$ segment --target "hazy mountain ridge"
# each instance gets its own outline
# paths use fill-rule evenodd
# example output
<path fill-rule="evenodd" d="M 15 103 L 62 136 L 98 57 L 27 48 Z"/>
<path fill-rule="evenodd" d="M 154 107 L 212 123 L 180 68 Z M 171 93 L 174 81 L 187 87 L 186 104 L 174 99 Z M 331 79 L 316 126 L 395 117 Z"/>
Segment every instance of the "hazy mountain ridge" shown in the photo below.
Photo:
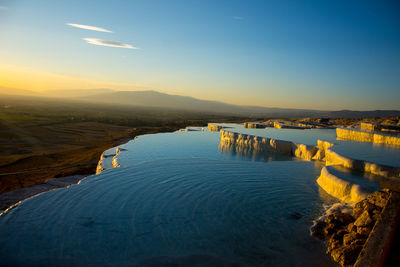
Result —
<path fill-rule="evenodd" d="M 94 95 L 109 93 L 116 92 L 115 90 L 106 88 L 100 88 L 96 89 L 82 89 L 62 90 L 48 90 L 40 92 L 40 96 L 41 95 L 49 97 L 66 97 L 71 98 L 86 97 Z"/>
<path fill-rule="evenodd" d="M 62 98 L 73 98 L 84 97 L 101 94 L 107 93 L 116 92 L 115 90 L 106 88 L 86 89 L 78 89 L 56 90 L 47 90 L 38 92 L 24 89 L 12 88 L 0 86 L 0 94 L 13 95 L 21 95 L 49 97 Z"/>
<path fill-rule="evenodd" d="M 22 89 L 12 88 L 0 86 L 0 94 L 15 95 L 37 95 L 37 93 L 33 91 Z"/>
<path fill-rule="evenodd" d="M 65 98 L 71 100 L 77 100 L 91 103 L 120 105 L 127 106 L 149 107 L 182 110 L 194 112 L 199 112 L 251 117 L 319 117 L 342 118 L 388 117 L 393 116 L 400 116 L 400 110 L 382 110 L 360 111 L 347 110 L 329 111 L 306 109 L 278 108 L 251 106 L 244 106 L 229 104 L 217 101 L 202 100 L 193 97 L 177 95 L 172 95 L 155 91 L 118 91 L 106 88 L 77 90 L 55 90 L 39 92 L 12 88 L 0 87 L 0 93 L 11 95 L 18 95 L 54 98 Z"/>
<path fill-rule="evenodd" d="M 252 106 L 245 106 L 235 105 L 217 101 L 203 100 L 187 96 L 165 94 L 157 91 L 116 91 L 118 92 L 95 95 L 83 99 L 93 102 L 113 103 L 117 103 L 125 105 L 129 105 L 153 107 L 158 107 L 180 109 L 195 111 L 209 112 L 227 114 L 249 116 L 255 117 L 258 116 L 286 116 L 288 115 L 298 117 L 308 114 L 316 114 L 317 110 L 296 109 L 284 108 L 275 108 Z"/>
<path fill-rule="evenodd" d="M 329 117 L 336 118 L 340 117 L 351 118 L 374 117 L 379 117 L 400 116 L 400 111 L 396 110 L 383 110 L 361 111 L 344 110 L 334 111 L 326 111 L 307 109 L 276 108 L 253 106 L 241 106 L 215 101 L 203 100 L 187 96 L 171 95 L 154 91 L 115 91 L 117 92 L 95 95 L 82 99 L 93 102 L 116 103 L 124 105 L 128 105 L 154 107 L 170 108 L 194 111 L 211 112 L 225 114 L 240 115 L 254 117 L 262 117 L 266 116 L 273 117 Z"/>

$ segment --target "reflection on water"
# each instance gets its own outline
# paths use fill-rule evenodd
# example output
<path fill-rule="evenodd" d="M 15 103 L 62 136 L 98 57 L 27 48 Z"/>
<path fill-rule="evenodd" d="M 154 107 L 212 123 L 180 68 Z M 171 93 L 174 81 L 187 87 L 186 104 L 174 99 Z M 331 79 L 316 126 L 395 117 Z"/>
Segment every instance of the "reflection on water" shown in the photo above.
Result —
<path fill-rule="evenodd" d="M 244 160 L 249 159 L 253 161 L 261 161 L 265 162 L 276 161 L 288 161 L 293 160 L 293 158 L 282 154 L 270 152 L 256 150 L 251 147 L 243 146 L 237 146 L 231 143 L 220 142 L 219 146 L 219 150 L 227 155 Z"/>

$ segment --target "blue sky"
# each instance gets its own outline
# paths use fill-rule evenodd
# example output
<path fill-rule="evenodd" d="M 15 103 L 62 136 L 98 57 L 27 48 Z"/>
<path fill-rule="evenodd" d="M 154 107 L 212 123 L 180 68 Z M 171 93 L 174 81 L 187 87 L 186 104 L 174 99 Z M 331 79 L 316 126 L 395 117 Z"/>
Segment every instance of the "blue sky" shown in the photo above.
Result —
<path fill-rule="evenodd" d="M 153 90 L 237 104 L 282 107 L 325 109 L 400 109 L 400 2 L 394 1 L 214 1 L 187 0 L 173 1 L 167 0 L 115 1 L 40 1 L 0 0 L 0 69 L 4 74 L 0 78 L 0 85 L 34 90 L 92 88 L 106 87 L 122 90 Z M 109 40 L 122 43 L 132 48 L 109 47 L 98 45 L 101 40 Z M 68 23 L 99 27 L 112 32 L 97 31 L 69 26 Z"/>

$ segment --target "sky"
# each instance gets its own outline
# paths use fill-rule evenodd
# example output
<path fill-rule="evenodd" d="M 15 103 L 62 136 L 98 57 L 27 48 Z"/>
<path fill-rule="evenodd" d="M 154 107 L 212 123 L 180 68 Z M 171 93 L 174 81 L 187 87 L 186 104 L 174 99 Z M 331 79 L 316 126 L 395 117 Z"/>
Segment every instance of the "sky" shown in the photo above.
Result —
<path fill-rule="evenodd" d="M 38 91 L 42 90 L 108 88 L 119 90 L 152 90 L 235 104 L 290 108 L 301 108 L 329 110 L 350 109 L 364 110 L 379 109 L 400 109 L 400 1 L 378 1 L 322 0 L 318 1 L 216 0 L 100 0 L 92 1 L 78 0 L 0 0 L 0 86 Z"/>

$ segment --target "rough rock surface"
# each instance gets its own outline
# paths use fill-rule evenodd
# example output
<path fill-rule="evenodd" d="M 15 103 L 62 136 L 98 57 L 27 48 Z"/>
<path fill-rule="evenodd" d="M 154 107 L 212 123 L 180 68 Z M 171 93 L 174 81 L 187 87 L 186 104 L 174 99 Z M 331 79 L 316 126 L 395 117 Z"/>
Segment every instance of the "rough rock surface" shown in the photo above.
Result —
<path fill-rule="evenodd" d="M 371 231 L 380 215 L 382 210 L 387 203 L 390 196 L 389 190 L 385 189 L 374 193 L 367 198 L 355 204 L 352 214 L 345 213 L 336 211 L 324 217 L 313 225 L 311 229 L 311 234 L 326 241 L 327 251 L 332 257 L 337 262 L 343 266 L 353 265 L 356 261 Z"/>

